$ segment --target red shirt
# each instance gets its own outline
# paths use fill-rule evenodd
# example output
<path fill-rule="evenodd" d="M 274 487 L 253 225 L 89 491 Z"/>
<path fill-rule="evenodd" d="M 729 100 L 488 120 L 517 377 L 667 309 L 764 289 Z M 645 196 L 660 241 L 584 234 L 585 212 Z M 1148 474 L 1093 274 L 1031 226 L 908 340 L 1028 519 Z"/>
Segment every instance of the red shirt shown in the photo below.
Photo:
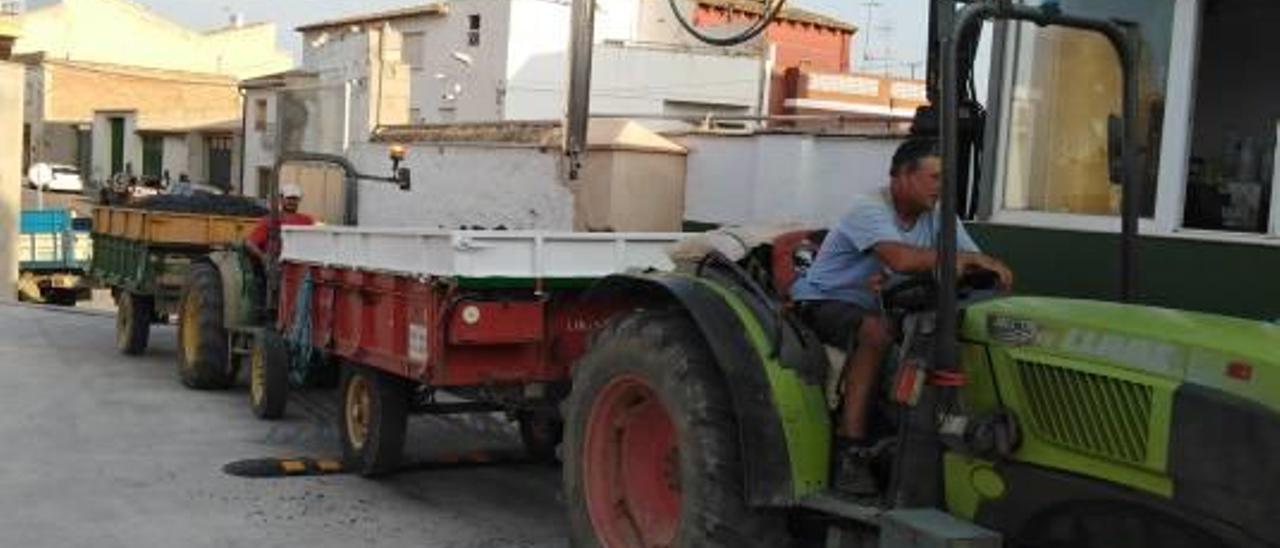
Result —
<path fill-rule="evenodd" d="M 259 219 L 257 223 L 246 237 L 246 242 L 253 244 L 259 249 L 267 252 L 266 248 L 271 222 L 271 216 L 267 215 Z M 294 225 L 307 226 L 315 224 L 314 220 L 311 216 L 300 213 L 286 213 L 282 212 L 280 218 L 282 226 Z"/>

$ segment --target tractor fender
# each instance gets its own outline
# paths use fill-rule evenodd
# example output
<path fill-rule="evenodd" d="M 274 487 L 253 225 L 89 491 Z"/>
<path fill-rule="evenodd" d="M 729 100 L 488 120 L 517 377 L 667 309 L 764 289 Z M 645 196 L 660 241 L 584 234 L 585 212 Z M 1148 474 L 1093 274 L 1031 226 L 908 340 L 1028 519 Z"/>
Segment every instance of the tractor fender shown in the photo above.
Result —
<path fill-rule="evenodd" d="M 254 324 L 255 306 L 251 299 L 247 299 L 246 295 L 256 287 L 256 274 L 241 250 L 232 249 L 214 251 L 199 259 L 213 265 L 220 273 L 223 291 L 224 321 L 227 327 L 250 326 Z"/>
<path fill-rule="evenodd" d="M 778 318 L 772 317 L 757 299 L 731 284 L 680 273 L 650 273 L 613 275 L 598 282 L 585 298 L 611 300 L 611 296 L 625 295 L 628 300 L 676 306 L 686 311 L 692 318 L 715 359 L 728 387 L 738 426 L 745 474 L 744 491 L 749 505 L 781 508 L 794 505 L 802 498 L 827 487 L 832 429 L 824 393 L 824 377 L 827 367 L 821 345 L 803 330 L 776 329 Z"/>

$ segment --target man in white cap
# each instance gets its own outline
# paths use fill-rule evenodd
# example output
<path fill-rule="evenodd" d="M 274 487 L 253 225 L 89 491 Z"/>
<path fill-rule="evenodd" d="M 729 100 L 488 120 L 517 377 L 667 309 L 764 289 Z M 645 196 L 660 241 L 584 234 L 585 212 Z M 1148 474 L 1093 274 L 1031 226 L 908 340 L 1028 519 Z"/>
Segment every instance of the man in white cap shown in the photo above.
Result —
<path fill-rule="evenodd" d="M 286 183 L 281 186 L 280 191 L 281 205 L 280 226 L 295 225 L 307 226 L 315 224 L 315 220 L 311 216 L 297 212 L 303 196 L 302 187 L 293 183 Z M 245 245 L 248 252 L 261 261 L 265 261 L 268 257 L 268 242 L 272 216 L 268 215 L 261 218 L 245 239 Z"/>

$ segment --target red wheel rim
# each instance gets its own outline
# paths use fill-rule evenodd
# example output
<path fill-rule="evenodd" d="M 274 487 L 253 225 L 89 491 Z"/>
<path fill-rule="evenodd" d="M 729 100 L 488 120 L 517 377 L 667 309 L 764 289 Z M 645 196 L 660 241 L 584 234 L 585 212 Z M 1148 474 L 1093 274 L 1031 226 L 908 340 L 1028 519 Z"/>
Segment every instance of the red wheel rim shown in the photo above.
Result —
<path fill-rule="evenodd" d="M 656 392 L 648 383 L 632 375 L 613 379 L 601 392 L 593 403 L 586 427 L 583 464 L 584 486 L 587 510 L 597 537 L 608 548 L 647 548 L 671 546 L 675 540 L 681 512 L 681 495 L 678 448 L 672 421 Z"/>

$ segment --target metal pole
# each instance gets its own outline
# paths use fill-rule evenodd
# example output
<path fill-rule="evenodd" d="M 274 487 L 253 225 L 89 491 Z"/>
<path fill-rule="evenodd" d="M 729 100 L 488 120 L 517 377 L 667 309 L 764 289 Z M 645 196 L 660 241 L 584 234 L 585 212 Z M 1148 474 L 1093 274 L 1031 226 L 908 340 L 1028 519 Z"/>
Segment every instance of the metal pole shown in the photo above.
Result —
<path fill-rule="evenodd" d="M 1133 26 L 1125 26 L 1123 36 L 1108 35 L 1115 45 L 1124 69 L 1125 76 L 1123 106 L 1124 140 L 1122 147 L 1122 156 L 1124 179 L 1122 183 L 1122 219 L 1120 267 L 1121 271 L 1120 296 L 1122 302 L 1132 302 L 1135 298 L 1137 275 L 1136 254 L 1137 250 L 1138 220 L 1140 215 L 1144 181 L 1138 164 L 1137 149 L 1139 130 L 1136 120 L 1140 108 L 1138 56 L 1139 35 Z"/>
<path fill-rule="evenodd" d="M 568 91 L 566 95 L 565 120 L 563 126 L 563 151 L 567 158 L 569 180 L 577 180 L 581 166 L 581 155 L 585 152 L 590 113 L 590 101 L 594 24 L 595 0 L 573 0 L 572 7 L 569 55 Z"/>

